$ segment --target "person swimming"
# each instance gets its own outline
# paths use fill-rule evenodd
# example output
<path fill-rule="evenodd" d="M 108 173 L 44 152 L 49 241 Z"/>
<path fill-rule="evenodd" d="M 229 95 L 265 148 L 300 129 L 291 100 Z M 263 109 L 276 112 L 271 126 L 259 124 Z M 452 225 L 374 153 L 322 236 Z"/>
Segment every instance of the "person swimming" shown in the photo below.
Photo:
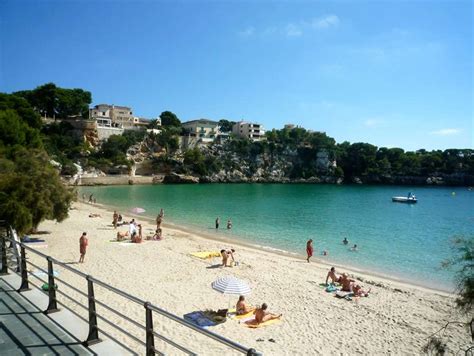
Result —
<path fill-rule="evenodd" d="M 343 242 L 344 245 L 347 245 L 349 242 L 346 237 L 345 237 L 342 242 Z"/>
<path fill-rule="evenodd" d="M 358 248 L 357 244 L 353 244 L 355 245 L 351 248 L 351 251 L 357 251 L 358 249 Z"/>

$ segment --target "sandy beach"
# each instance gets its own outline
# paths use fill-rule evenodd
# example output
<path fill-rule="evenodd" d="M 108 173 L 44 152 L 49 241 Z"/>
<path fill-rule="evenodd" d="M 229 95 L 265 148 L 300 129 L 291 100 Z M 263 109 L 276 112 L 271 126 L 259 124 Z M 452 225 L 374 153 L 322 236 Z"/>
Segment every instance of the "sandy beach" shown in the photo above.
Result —
<path fill-rule="evenodd" d="M 263 251 L 234 243 L 214 241 L 165 224 L 163 241 L 146 241 L 140 244 L 110 242 L 115 239 L 116 232 L 111 224 L 112 215 L 106 208 L 76 202 L 68 219 L 61 223 L 43 222 L 39 230 L 48 232 L 37 236 L 46 240 L 48 246 L 38 250 L 61 261 L 73 263 L 79 260 L 79 238 L 85 230 L 90 241 L 84 264 L 70 264 L 75 268 L 182 317 L 186 313 L 209 309 L 215 310 L 235 305 L 237 298 L 219 294 L 211 288 L 211 283 L 220 276 L 233 275 L 248 282 L 253 292 L 246 297 L 249 304 L 258 305 L 266 301 L 271 312 L 284 314 L 280 322 L 257 329 L 246 328 L 236 320 L 229 319 L 223 323 L 208 329 L 268 355 L 288 355 L 411 354 L 420 354 L 428 338 L 449 320 L 464 320 L 455 313 L 453 295 L 337 267 L 337 273 L 348 272 L 352 278 L 360 280 L 365 289 L 371 288 L 370 297 L 348 300 L 336 298 L 333 293 L 327 293 L 319 284 L 324 282 L 330 266 L 320 262 L 307 263 L 304 259 Z M 216 355 L 225 350 L 218 344 L 161 317 L 155 317 L 155 330 L 203 355 Z M 96 297 L 138 321 L 143 323 L 145 318 L 144 308 L 100 288 L 96 288 Z M 235 247 L 238 266 L 225 268 L 219 267 L 220 259 L 204 260 L 191 256 L 191 252 L 217 250 Z M 468 330 L 459 325 L 452 325 L 443 335 L 450 351 L 456 351 L 470 340 Z M 97 310 L 144 341 L 144 333 L 100 307 Z M 58 266 L 59 276 L 86 291 L 85 280 Z M 99 327 L 109 330 L 115 337 L 143 354 L 144 350 L 124 335 L 112 329 L 99 320 Z M 157 339 L 155 343 L 157 348 L 168 354 L 180 354 L 176 349 L 164 345 Z M 84 310 L 59 295 L 59 299 L 83 316 L 87 315 Z M 155 226 L 149 221 L 139 219 L 144 227 L 144 235 L 150 234 Z M 86 300 L 58 283 L 60 290 L 66 291 L 85 304 Z M 29 259 L 46 268 L 45 262 L 30 253 Z M 101 217 L 90 218 L 89 213 L 100 213 Z M 128 226 L 122 226 L 117 231 L 126 231 Z"/>

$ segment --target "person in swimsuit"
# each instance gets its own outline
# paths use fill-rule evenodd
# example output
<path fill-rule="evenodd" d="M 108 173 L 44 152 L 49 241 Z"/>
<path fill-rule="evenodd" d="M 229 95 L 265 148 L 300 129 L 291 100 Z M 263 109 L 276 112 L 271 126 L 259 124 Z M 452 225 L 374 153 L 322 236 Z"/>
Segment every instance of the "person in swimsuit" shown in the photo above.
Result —
<path fill-rule="evenodd" d="M 221 252 L 222 260 L 222 266 L 227 268 L 228 264 L 229 257 L 232 258 L 232 261 L 230 265 L 228 265 L 232 267 L 232 263 L 235 263 L 235 259 L 234 256 L 235 250 L 233 249 L 227 250 L 223 249 L 219 252 Z"/>
<path fill-rule="evenodd" d="M 328 285 L 328 282 L 329 278 L 331 279 L 333 284 L 339 281 L 338 276 L 337 278 L 335 267 L 331 267 L 331 268 L 327 275 L 325 284 Z"/>
<path fill-rule="evenodd" d="M 352 290 L 354 294 L 354 296 L 359 297 L 368 297 L 369 294 L 371 290 L 370 288 L 368 291 L 364 291 L 360 285 L 358 284 L 354 284 L 352 288 Z"/>
<path fill-rule="evenodd" d="M 310 257 L 312 257 L 313 253 L 313 240 L 311 239 L 307 241 L 306 249 L 307 255 L 307 261 L 309 264 Z"/>
<path fill-rule="evenodd" d="M 88 234 L 85 232 L 84 231 L 81 237 L 79 242 L 80 244 L 80 256 L 79 263 L 83 263 L 86 252 L 86 251 L 88 244 L 88 240 L 86 236 Z"/>
<path fill-rule="evenodd" d="M 236 305 L 236 314 L 239 315 L 243 315 L 248 313 L 252 311 L 253 310 L 252 308 L 248 308 L 245 302 L 245 297 L 241 295 L 240 297 L 239 295 L 239 299 Z"/>
<path fill-rule="evenodd" d="M 117 228 L 118 220 L 118 216 L 119 216 L 117 212 L 118 211 L 114 211 L 113 216 L 113 225 L 115 230 Z"/>
<path fill-rule="evenodd" d="M 344 245 L 347 245 L 349 242 L 346 237 L 345 237 L 342 242 L 343 242 Z"/>
<path fill-rule="evenodd" d="M 266 303 L 263 303 L 261 307 L 261 308 L 256 309 L 255 314 L 255 319 L 258 324 L 274 319 L 279 319 L 282 315 L 283 314 L 278 315 L 267 312 L 268 307 Z"/>
<path fill-rule="evenodd" d="M 218 216 L 215 221 L 215 226 L 216 230 L 219 228 L 220 220 Z"/>
<path fill-rule="evenodd" d="M 356 281 L 347 277 L 349 276 L 345 273 L 343 273 L 339 280 L 339 284 L 340 282 L 342 286 L 341 290 L 344 291 L 348 292 L 352 292 L 352 283 Z"/>

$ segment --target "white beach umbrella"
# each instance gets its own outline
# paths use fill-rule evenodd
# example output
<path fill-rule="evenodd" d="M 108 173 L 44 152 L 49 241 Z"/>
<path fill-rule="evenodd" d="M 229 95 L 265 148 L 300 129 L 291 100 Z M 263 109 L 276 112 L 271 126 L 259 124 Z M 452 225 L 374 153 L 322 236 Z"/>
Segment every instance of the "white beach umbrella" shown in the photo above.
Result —
<path fill-rule="evenodd" d="M 218 279 L 211 284 L 212 288 L 217 291 L 224 294 L 231 295 L 245 295 L 250 294 L 251 290 L 248 284 L 244 281 L 232 276 L 226 276 Z"/>

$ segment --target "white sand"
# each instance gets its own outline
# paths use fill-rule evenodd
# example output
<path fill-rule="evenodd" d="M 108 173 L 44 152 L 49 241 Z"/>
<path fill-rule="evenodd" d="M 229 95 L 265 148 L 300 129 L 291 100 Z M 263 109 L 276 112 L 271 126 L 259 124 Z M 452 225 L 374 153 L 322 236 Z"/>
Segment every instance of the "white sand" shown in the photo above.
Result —
<path fill-rule="evenodd" d="M 116 233 L 111 225 L 111 213 L 102 208 L 76 202 L 68 220 L 62 223 L 44 222 L 39 229 L 51 232 L 40 236 L 47 240 L 48 247 L 39 250 L 65 262 L 76 262 L 79 257 L 79 238 L 83 230 L 88 232 L 89 246 L 84 264 L 75 264 L 71 266 L 180 316 L 196 310 L 227 308 L 229 300 L 234 304 L 237 298 L 224 296 L 211 289 L 211 283 L 220 276 L 233 275 L 249 282 L 253 293 L 247 297 L 249 303 L 255 305 L 266 302 L 272 312 L 284 314 L 280 323 L 257 329 L 248 329 L 232 319 L 208 329 L 268 355 L 358 354 L 419 354 L 428 337 L 450 320 L 462 320 L 454 311 L 453 296 L 444 293 L 357 273 L 351 275 L 364 279 L 364 288 L 373 288 L 369 297 L 350 301 L 335 298 L 331 293 L 326 293 L 318 284 L 325 281 L 328 265 L 309 263 L 301 259 L 236 245 L 239 266 L 232 268 L 206 268 L 221 261 L 217 258 L 210 262 L 189 256 L 190 251 L 217 250 L 231 246 L 174 229 L 164 228 L 164 241 L 146 241 L 140 244 L 110 242 Z M 155 316 L 155 330 L 200 354 L 209 355 L 223 354 L 220 345 L 162 317 Z M 142 323 L 145 319 L 144 308 L 97 286 L 96 298 Z M 452 325 L 444 335 L 450 350 L 456 351 L 470 340 L 467 330 L 458 325 Z M 144 332 L 98 307 L 98 311 L 144 341 Z M 63 278 L 86 291 L 86 281 L 62 268 L 57 268 Z M 114 331 L 99 319 L 99 326 L 111 331 L 118 338 L 143 355 L 144 349 L 119 332 Z M 158 349 L 172 355 L 180 353 L 175 349 L 165 345 L 157 339 L 155 343 Z M 86 305 L 86 300 L 58 282 L 60 290 L 69 292 Z M 67 302 L 73 309 L 86 316 L 85 310 Z M 89 212 L 100 213 L 102 218 L 88 218 Z M 153 225 L 145 222 L 144 233 L 152 231 Z M 30 253 L 30 261 L 42 261 Z M 59 301 L 67 301 L 60 294 Z"/>

